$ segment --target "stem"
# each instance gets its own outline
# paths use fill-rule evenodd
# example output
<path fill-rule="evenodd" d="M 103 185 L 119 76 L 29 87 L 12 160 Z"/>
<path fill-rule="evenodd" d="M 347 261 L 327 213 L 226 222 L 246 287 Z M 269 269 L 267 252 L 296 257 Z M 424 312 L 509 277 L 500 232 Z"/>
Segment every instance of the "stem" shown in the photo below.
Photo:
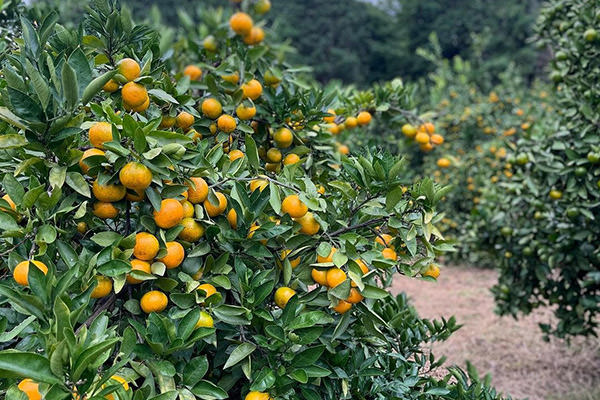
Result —
<path fill-rule="evenodd" d="M 113 293 L 106 301 L 97 308 L 83 324 L 79 326 L 75 332 L 76 335 L 83 327 L 84 326 L 89 326 L 94 319 L 101 313 L 110 307 L 116 300 L 116 295 Z"/>
<path fill-rule="evenodd" d="M 340 229 L 330 234 L 330 236 L 337 236 L 343 233 L 357 229 L 367 227 L 373 224 L 377 224 L 378 223 L 387 221 L 388 217 L 381 217 L 379 218 L 373 219 L 359 224 L 353 225 L 343 228 Z"/>

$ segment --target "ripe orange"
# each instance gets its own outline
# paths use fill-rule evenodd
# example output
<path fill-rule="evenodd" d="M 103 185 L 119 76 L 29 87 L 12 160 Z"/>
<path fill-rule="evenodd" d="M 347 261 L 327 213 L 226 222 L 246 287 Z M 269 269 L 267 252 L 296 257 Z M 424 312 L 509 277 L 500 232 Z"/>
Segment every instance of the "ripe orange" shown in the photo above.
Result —
<path fill-rule="evenodd" d="M 237 125 L 235 119 L 231 116 L 227 114 L 223 114 L 218 118 L 217 123 L 218 129 L 222 131 L 222 132 L 229 133 L 233 132 L 236 128 Z"/>
<path fill-rule="evenodd" d="M 333 262 L 333 255 L 337 252 L 337 248 L 333 247 L 332 246 L 329 255 L 325 257 L 321 256 L 317 254 L 317 262 L 320 263 L 329 263 Z"/>
<path fill-rule="evenodd" d="M 244 400 L 272 400 L 272 398 L 268 393 L 253 391 L 247 394 Z"/>
<path fill-rule="evenodd" d="M 237 106 L 236 110 L 236 114 L 237 116 L 240 120 L 248 120 L 254 117 L 256 113 L 256 107 L 254 106 L 247 106 L 243 104 L 245 103 L 241 103 Z"/>
<path fill-rule="evenodd" d="M 18 263 L 13 271 L 13 277 L 16 282 L 17 283 L 22 286 L 28 286 L 28 278 L 29 266 L 31 262 L 40 270 L 46 275 L 48 270 L 47 266 L 43 262 L 36 260 L 26 260 Z"/>
<path fill-rule="evenodd" d="M 145 101 L 142 105 L 136 107 L 132 107 L 132 109 L 134 112 L 141 113 L 145 111 L 149 107 L 150 103 L 150 99 L 148 96 Z M 127 109 L 127 106 L 124 107 Z"/>
<path fill-rule="evenodd" d="M 281 309 L 285 308 L 291 297 L 293 297 L 296 293 L 294 290 L 288 287 L 281 287 L 276 290 L 274 297 L 275 302 Z"/>
<path fill-rule="evenodd" d="M 290 263 L 292 268 L 293 268 L 297 267 L 300 263 L 301 262 L 301 258 L 299 255 L 298 257 L 292 260 L 291 258 L 289 261 Z M 283 250 L 280 254 L 280 258 L 282 261 L 286 259 L 291 252 L 293 250 L 287 249 L 285 250 Z"/>
<path fill-rule="evenodd" d="M 334 135 L 336 135 L 340 133 L 340 126 L 334 123 L 331 123 L 329 127 L 329 132 L 333 134 Z"/>
<path fill-rule="evenodd" d="M 199 240 L 203 235 L 205 231 L 204 227 L 192 218 L 182 218 L 181 225 L 185 228 L 179 233 L 178 237 L 182 240 L 189 242 L 195 242 Z"/>
<path fill-rule="evenodd" d="M 299 199 L 298 195 L 293 194 L 286 197 L 282 202 L 281 207 L 281 212 L 289 214 L 293 218 L 300 218 L 304 216 L 308 211 L 308 207 Z"/>
<path fill-rule="evenodd" d="M 143 191 L 152 183 L 152 174 L 148 167 L 138 162 L 129 162 L 119 171 L 119 178 L 122 184 L 127 188 L 137 191 Z"/>
<path fill-rule="evenodd" d="M 144 294 L 140 301 L 140 305 L 143 311 L 148 314 L 152 312 L 160 312 L 164 310 L 168 304 L 168 300 L 167 296 L 163 293 L 157 290 L 153 290 Z"/>
<path fill-rule="evenodd" d="M 383 233 L 376 236 L 375 241 L 375 242 L 380 244 L 386 247 L 394 248 L 394 246 L 391 246 L 391 241 L 392 243 L 393 238 L 390 234 Z"/>
<path fill-rule="evenodd" d="M 184 218 L 188 218 L 193 217 L 195 213 L 195 209 L 193 204 L 190 202 L 186 200 L 182 200 L 179 202 L 181 202 L 183 209 L 183 214 Z"/>
<path fill-rule="evenodd" d="M 95 276 L 98 283 L 94 289 L 91 294 L 91 298 L 98 299 L 96 298 L 101 298 L 105 297 L 111 292 L 113 284 L 111 279 L 105 276 Z"/>
<path fill-rule="evenodd" d="M 129 391 L 129 386 L 127 381 L 123 378 L 119 376 L 115 375 L 110 378 L 110 380 L 118 381 L 116 382 L 121 383 L 125 391 Z M 113 394 L 109 394 L 104 397 L 108 400 L 115 400 Z M 107 385 L 115 385 L 114 381 Z M 79 399 L 75 399 L 73 400 L 77 400 Z M 105 386 L 104 384 L 103 387 Z"/>
<path fill-rule="evenodd" d="M 204 206 L 208 215 L 212 218 L 221 214 L 226 210 L 227 206 L 227 199 L 223 193 L 219 192 L 215 192 L 215 194 L 218 199 L 219 203 L 218 205 L 212 204 L 208 198 L 204 202 Z"/>
<path fill-rule="evenodd" d="M 207 298 L 217 293 L 217 291 L 215 287 L 212 284 L 206 283 L 202 284 L 200 284 L 197 288 L 197 290 L 201 290 L 205 292 L 205 297 Z"/>
<path fill-rule="evenodd" d="M 395 261 L 397 260 L 397 255 L 395 251 L 391 248 L 385 248 L 381 253 L 384 258 Z"/>
<path fill-rule="evenodd" d="M 7 202 L 13 211 L 16 211 L 17 208 L 15 203 L 14 202 L 7 193 L 5 195 L 1 197 Z M 0 207 L 0 210 L 8 211 L 9 210 L 3 207 Z"/>
<path fill-rule="evenodd" d="M 255 231 L 257 231 L 260 227 L 260 225 L 256 222 L 254 222 L 249 229 L 247 236 L 248 239 L 251 239 L 254 235 Z"/>
<path fill-rule="evenodd" d="M 343 314 L 350 310 L 352 306 L 352 304 L 342 300 L 340 300 L 336 306 L 333 309 L 340 314 Z"/>
<path fill-rule="evenodd" d="M 263 90 L 262 86 L 258 80 L 254 79 L 253 79 L 248 82 L 242 85 L 243 95 L 244 98 L 249 98 L 253 100 L 254 100 L 258 99 L 261 95 Z"/>
<path fill-rule="evenodd" d="M 430 138 L 428 134 L 424 132 L 418 132 L 415 137 L 416 142 L 420 144 L 429 144 L 430 140 Z"/>
<path fill-rule="evenodd" d="M 206 182 L 203 178 L 199 177 L 190 178 L 191 183 L 188 190 L 188 200 L 193 204 L 197 204 L 205 201 L 208 195 L 208 186 Z"/>
<path fill-rule="evenodd" d="M 251 192 L 253 192 L 257 189 L 258 189 L 262 192 L 268 185 L 268 181 L 267 180 L 259 179 L 255 179 L 250 181 L 250 188 Z"/>
<path fill-rule="evenodd" d="M 41 394 L 39 391 L 39 386 L 36 382 L 28 378 L 23 380 L 18 384 L 18 388 L 23 392 L 24 392 L 29 400 L 42 400 Z"/>
<path fill-rule="evenodd" d="M 299 231 L 304 234 L 309 235 L 315 235 L 320 229 L 320 224 L 316 220 L 311 212 L 307 212 L 304 216 L 294 220 L 301 225 L 301 229 Z"/>
<path fill-rule="evenodd" d="M 230 209 L 227 215 L 227 219 L 232 229 L 237 229 L 237 213 L 234 208 Z"/>
<path fill-rule="evenodd" d="M 327 112 L 328 114 L 332 114 L 331 116 L 327 116 L 323 117 L 323 120 L 328 123 L 334 123 L 336 116 L 335 110 L 331 109 L 328 109 Z"/>
<path fill-rule="evenodd" d="M 437 145 L 439 145 L 443 144 L 444 140 L 443 136 L 442 136 L 438 134 L 432 134 L 430 138 L 431 143 Z"/>
<path fill-rule="evenodd" d="M 108 203 L 113 202 L 119 201 L 125 197 L 126 193 L 126 188 L 119 184 L 109 184 L 103 185 L 99 184 L 97 178 L 92 185 L 92 191 L 94 195 L 99 201 Z"/>
<path fill-rule="evenodd" d="M 191 81 L 195 81 L 199 80 L 202 76 L 202 70 L 198 67 L 195 65 L 190 65 L 186 66 L 183 72 L 184 75 L 189 77 Z"/>
<path fill-rule="evenodd" d="M 236 160 L 244 157 L 244 153 L 241 150 L 235 149 L 236 150 L 232 150 L 229 154 L 229 158 L 232 162 Z"/>
<path fill-rule="evenodd" d="M 219 117 L 222 113 L 222 107 L 221 103 L 217 100 L 213 98 L 206 98 L 202 103 L 201 108 L 202 114 L 211 119 L 215 119 Z"/>
<path fill-rule="evenodd" d="M 323 195 L 324 193 L 325 195 L 325 187 L 322 185 L 320 185 L 317 190 L 317 192 Z"/>
<path fill-rule="evenodd" d="M 110 79 L 103 87 L 102 89 L 106 92 L 108 93 L 112 93 L 116 92 L 119 88 L 120 87 L 118 83 L 112 79 Z"/>
<path fill-rule="evenodd" d="M 297 163 L 300 161 L 300 157 L 297 154 L 291 153 L 287 155 L 286 156 L 283 160 L 283 164 L 285 165 L 289 165 Z"/>
<path fill-rule="evenodd" d="M 154 219 L 156 224 L 160 227 L 166 229 L 172 228 L 180 223 L 184 217 L 183 207 L 179 201 L 175 199 L 165 199 L 161 201 L 161 206 L 159 210 L 153 212 Z"/>
<path fill-rule="evenodd" d="M 363 111 L 359 113 L 357 117 L 357 121 L 358 125 L 365 125 L 369 124 L 372 118 L 371 114 L 367 111 Z"/>
<path fill-rule="evenodd" d="M 125 77 L 128 81 L 132 81 L 138 78 L 141 72 L 141 68 L 139 64 L 134 60 L 130 58 L 125 58 L 117 63 L 118 68 L 118 72 Z"/>
<path fill-rule="evenodd" d="M 417 130 L 413 125 L 409 124 L 404 124 L 401 129 L 403 134 L 407 137 L 409 138 L 413 138 L 417 133 Z"/>
<path fill-rule="evenodd" d="M 426 122 L 419 128 L 423 129 L 421 130 L 430 135 L 431 135 L 435 133 L 435 128 L 434 124 L 430 122 Z"/>
<path fill-rule="evenodd" d="M 163 129 L 168 128 L 170 128 L 174 126 L 176 121 L 176 118 L 172 116 L 167 115 L 163 115 L 160 123 L 159 128 Z"/>
<path fill-rule="evenodd" d="M 314 281 L 319 284 L 323 286 L 327 286 L 327 271 L 325 270 L 321 270 L 314 268 L 313 268 L 311 272 L 311 276 Z"/>
<path fill-rule="evenodd" d="M 342 283 L 347 279 L 347 276 L 345 272 L 339 268 L 335 267 L 330 269 L 327 272 L 327 286 L 328 286 L 332 288 L 337 286 Z"/>
<path fill-rule="evenodd" d="M 196 329 L 202 327 L 213 328 L 214 326 L 214 321 L 211 315 L 204 311 L 200 311 L 199 316 L 199 318 L 195 326 Z"/>
<path fill-rule="evenodd" d="M 176 126 L 186 131 L 194 124 L 195 120 L 194 116 L 188 112 L 182 111 L 177 115 L 176 120 Z"/>
<path fill-rule="evenodd" d="M 236 33 L 240 35 L 248 35 L 251 31 L 253 24 L 252 18 L 247 14 L 243 12 L 237 12 L 230 17 L 229 23 L 232 30 Z"/>
<path fill-rule="evenodd" d="M 144 272 L 148 274 L 151 274 L 151 266 L 149 262 L 138 259 L 132 259 L 130 262 L 132 271 L 135 270 Z M 128 274 L 126 277 L 126 281 L 131 284 L 138 284 L 142 282 L 142 280 L 137 280 L 139 279 L 134 278 Z"/>
<path fill-rule="evenodd" d="M 450 160 L 446 158 L 441 158 L 437 160 L 437 166 L 441 168 L 446 168 L 450 166 L 451 164 Z"/>
<path fill-rule="evenodd" d="M 270 148 L 267 152 L 267 160 L 272 163 L 277 163 L 281 162 L 282 156 L 281 152 L 279 149 L 275 148 Z"/>
<path fill-rule="evenodd" d="M 159 250 L 159 243 L 157 238 L 153 235 L 149 233 L 145 232 L 141 232 L 136 234 L 136 240 L 133 253 L 134 257 L 140 260 L 146 261 L 151 260 L 155 257 Z"/>
<path fill-rule="evenodd" d="M 338 146 L 338 152 L 344 155 L 348 155 L 350 152 L 349 147 L 347 145 L 341 144 L 339 145 Z"/>
<path fill-rule="evenodd" d="M 276 131 L 273 137 L 277 147 L 282 148 L 288 148 L 293 142 L 293 136 L 292 132 L 288 129 L 284 127 Z"/>
<path fill-rule="evenodd" d="M 107 202 L 95 202 L 93 206 L 93 214 L 101 219 L 113 219 L 119 214 L 119 210 L 111 203 Z"/>
<path fill-rule="evenodd" d="M 346 302 L 353 304 L 355 304 L 361 302 L 364 298 L 356 288 L 351 288 L 350 291 L 348 298 L 347 297 Z"/>
<path fill-rule="evenodd" d="M 434 264 L 430 264 L 427 269 L 423 274 L 423 276 L 427 276 L 432 277 L 436 279 L 438 278 L 440 274 L 440 267 Z"/>
<path fill-rule="evenodd" d="M 84 160 L 88 157 L 93 156 L 104 156 L 105 154 L 102 150 L 95 148 L 91 148 L 89 149 L 84 151 L 81 158 L 79 162 L 79 165 L 81 169 L 84 174 L 87 174 L 89 170 L 89 166 L 86 164 Z M 112 138 L 112 134 L 111 132 L 111 136 Z"/>
<path fill-rule="evenodd" d="M 264 40 L 265 34 L 264 30 L 260 27 L 254 26 L 250 31 L 250 33 L 242 37 L 245 44 L 251 45 L 255 45 L 258 44 Z"/>
<path fill-rule="evenodd" d="M 97 148 L 103 149 L 103 143 L 112 141 L 112 125 L 107 122 L 96 122 L 89 130 L 89 138 L 91 145 Z"/>
<path fill-rule="evenodd" d="M 177 242 L 174 241 L 166 243 L 167 251 L 167 255 L 157 260 L 161 262 L 165 265 L 167 269 L 173 269 L 179 266 L 183 261 L 185 257 L 185 251 L 182 245 Z"/>
<path fill-rule="evenodd" d="M 363 274 L 363 275 L 367 273 L 368 273 L 369 269 L 368 267 L 363 260 L 359 259 L 355 259 L 357 260 L 354 260 L 359 266 Z"/>
<path fill-rule="evenodd" d="M 433 149 L 433 145 L 430 143 L 426 143 L 424 144 L 420 144 L 420 146 L 419 146 L 422 151 L 427 152 L 431 151 Z"/>
<path fill-rule="evenodd" d="M 124 85 L 121 91 L 122 98 L 124 105 L 133 108 L 141 106 L 146 102 L 148 98 L 148 94 L 146 89 L 143 85 L 133 82 L 129 82 Z"/>
<path fill-rule="evenodd" d="M 222 79 L 229 83 L 236 84 L 239 82 L 239 74 L 238 72 L 234 72 L 234 73 L 226 75 L 221 75 Z"/>

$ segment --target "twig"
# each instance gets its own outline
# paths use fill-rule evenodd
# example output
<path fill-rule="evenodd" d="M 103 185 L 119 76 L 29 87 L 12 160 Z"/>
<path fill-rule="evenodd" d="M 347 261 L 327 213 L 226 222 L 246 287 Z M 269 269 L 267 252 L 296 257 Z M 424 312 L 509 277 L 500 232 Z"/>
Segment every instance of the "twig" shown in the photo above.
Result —
<path fill-rule="evenodd" d="M 358 224 L 347 227 L 346 228 L 342 228 L 330 234 L 330 236 L 337 236 L 341 234 L 349 231 L 366 227 L 375 224 L 386 221 L 389 217 L 380 217 L 382 218 L 378 218 L 374 219 Z"/>
<path fill-rule="evenodd" d="M 97 308 L 83 324 L 79 326 L 75 332 L 76 335 L 83 327 L 84 326 L 89 326 L 94 319 L 101 313 L 110 307 L 116 300 L 116 295 L 112 294 L 104 303 Z"/>

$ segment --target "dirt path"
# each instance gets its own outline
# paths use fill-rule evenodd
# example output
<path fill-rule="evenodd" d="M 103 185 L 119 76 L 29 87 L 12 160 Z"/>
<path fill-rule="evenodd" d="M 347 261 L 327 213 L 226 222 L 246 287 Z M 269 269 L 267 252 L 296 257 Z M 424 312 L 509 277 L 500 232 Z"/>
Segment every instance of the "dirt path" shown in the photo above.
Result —
<path fill-rule="evenodd" d="M 552 317 L 550 313 L 541 311 L 516 321 L 510 317 L 499 317 L 493 313 L 494 305 L 493 298 L 488 290 L 496 281 L 495 271 L 461 267 L 444 267 L 437 283 L 399 277 L 395 279 L 393 291 L 406 291 L 422 317 L 432 318 L 456 316 L 458 323 L 465 325 L 446 342 L 434 345 L 434 350 L 438 357 L 443 354 L 448 357 L 448 364 L 456 364 L 465 367 L 465 360 L 471 361 L 482 374 L 488 372 L 492 374 L 492 383 L 497 389 L 510 394 L 515 398 L 528 398 L 532 400 L 553 400 L 574 392 L 600 385 L 600 343 L 599 339 L 575 340 L 570 347 L 563 341 L 553 340 L 549 343 L 543 341 L 537 324 L 548 320 Z M 595 395 L 584 394 L 581 399 L 593 399 Z"/>

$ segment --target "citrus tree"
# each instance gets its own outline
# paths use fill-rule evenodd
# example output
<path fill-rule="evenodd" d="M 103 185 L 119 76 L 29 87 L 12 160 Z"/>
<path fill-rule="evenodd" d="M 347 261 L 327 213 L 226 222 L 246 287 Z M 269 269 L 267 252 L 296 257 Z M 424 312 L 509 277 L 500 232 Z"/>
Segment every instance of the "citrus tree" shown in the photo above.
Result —
<path fill-rule="evenodd" d="M 470 368 L 468 374 L 455 367 L 441 380 L 429 373 L 443 362 L 422 349 L 424 343 L 447 339 L 458 327 L 454 319 L 437 321 L 421 320 L 402 295 L 395 298 L 386 290 L 396 273 L 433 280 L 441 273 L 434 258 L 451 247 L 436 234 L 436 206 L 446 190 L 425 179 L 412 183 L 401 158 L 366 149 L 358 156 L 345 155 L 331 131 L 333 97 L 313 85 L 281 59 L 280 45 L 263 41 L 269 32 L 254 21 L 269 10 L 269 1 L 245 2 L 234 13 L 204 12 L 199 33 L 210 29 L 211 35 L 199 41 L 191 34 L 171 45 L 156 30 L 136 23 L 112 1 L 93 0 L 81 28 L 69 31 L 59 24 L 60 16 L 50 11 L 39 21 L 22 16 L 19 46 L 3 56 L 0 83 L 0 167 L 3 196 L 0 202 L 0 269 L 4 277 L 0 287 L 0 392 L 8 399 L 270 399 L 368 398 L 457 399 L 502 398 Z M 374 117 L 368 110 L 352 108 L 358 127 L 367 127 Z"/>

